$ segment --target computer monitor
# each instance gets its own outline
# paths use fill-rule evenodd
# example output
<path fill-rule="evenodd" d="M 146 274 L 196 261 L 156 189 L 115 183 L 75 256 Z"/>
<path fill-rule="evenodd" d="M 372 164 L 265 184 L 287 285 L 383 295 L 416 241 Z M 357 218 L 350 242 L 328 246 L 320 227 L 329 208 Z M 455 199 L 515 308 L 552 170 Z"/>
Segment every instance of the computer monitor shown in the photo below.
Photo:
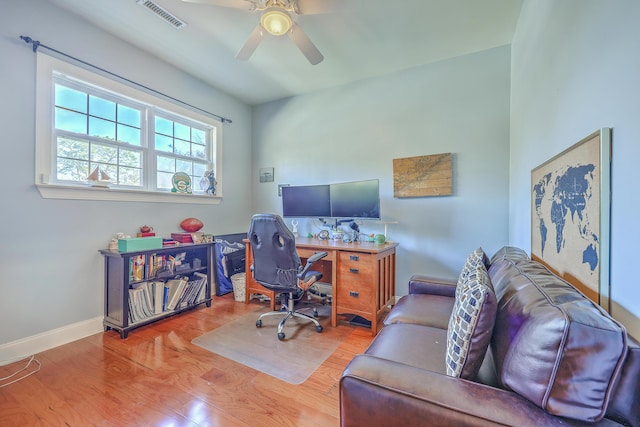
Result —
<path fill-rule="evenodd" d="M 374 219 L 380 219 L 379 179 L 335 184 L 330 184 L 331 212 L 331 217 L 336 218 L 351 218 Z"/>
<path fill-rule="evenodd" d="M 330 189 L 330 185 L 310 185 L 308 186 L 296 186 L 282 187 L 283 217 L 304 217 L 327 218 L 331 216 Z"/>

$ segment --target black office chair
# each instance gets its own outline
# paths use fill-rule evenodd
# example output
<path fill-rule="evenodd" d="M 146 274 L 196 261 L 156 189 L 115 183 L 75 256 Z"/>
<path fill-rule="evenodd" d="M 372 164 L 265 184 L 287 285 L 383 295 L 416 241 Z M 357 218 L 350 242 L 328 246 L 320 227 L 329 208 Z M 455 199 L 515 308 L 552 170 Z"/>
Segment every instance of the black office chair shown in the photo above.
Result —
<path fill-rule="evenodd" d="M 255 214 L 252 219 L 248 235 L 253 255 L 253 263 L 251 271 L 256 282 L 268 289 L 286 295 L 286 311 L 275 311 L 262 314 L 256 322 L 256 327 L 262 327 L 262 317 L 277 315 L 285 315 L 278 325 L 277 334 L 279 340 L 283 340 L 285 336 L 283 329 L 286 320 L 292 317 L 296 317 L 308 320 L 314 323 L 318 333 L 324 329 L 314 317 L 294 310 L 295 297 L 301 292 L 305 293 L 323 275 L 319 272 L 309 270 L 314 263 L 327 256 L 327 252 L 317 253 L 308 258 L 307 262 L 303 268 L 295 247 L 295 235 L 288 229 L 280 216 L 272 214 Z"/>

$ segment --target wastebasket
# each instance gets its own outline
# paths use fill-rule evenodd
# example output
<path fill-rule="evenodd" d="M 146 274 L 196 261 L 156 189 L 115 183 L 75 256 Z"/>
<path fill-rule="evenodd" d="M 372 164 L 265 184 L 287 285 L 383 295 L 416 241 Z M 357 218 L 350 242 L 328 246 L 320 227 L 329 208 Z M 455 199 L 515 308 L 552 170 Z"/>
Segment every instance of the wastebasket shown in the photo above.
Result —
<path fill-rule="evenodd" d="M 238 273 L 230 277 L 231 278 L 234 294 L 234 300 L 236 301 L 245 302 L 246 285 L 246 273 Z"/>

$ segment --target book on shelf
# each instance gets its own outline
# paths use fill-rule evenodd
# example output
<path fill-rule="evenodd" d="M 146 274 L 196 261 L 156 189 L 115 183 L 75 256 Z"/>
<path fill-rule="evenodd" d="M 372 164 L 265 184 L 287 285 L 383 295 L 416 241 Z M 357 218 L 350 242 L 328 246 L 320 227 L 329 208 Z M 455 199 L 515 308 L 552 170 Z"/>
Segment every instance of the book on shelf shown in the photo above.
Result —
<path fill-rule="evenodd" d="M 138 232 L 136 236 L 136 237 L 140 238 L 143 237 L 152 237 L 156 236 L 156 233 L 154 232 Z"/>
<path fill-rule="evenodd" d="M 159 314 L 163 312 L 164 308 L 164 291 L 165 287 L 163 282 L 155 281 L 153 284 L 153 291 L 154 299 L 153 297 L 154 307 L 154 313 Z"/>
<path fill-rule="evenodd" d="M 163 271 L 166 267 L 166 255 L 153 253 L 149 255 L 148 271 L 147 278 L 156 278 L 159 271 Z"/>
<path fill-rule="evenodd" d="M 169 255 L 168 260 L 168 266 L 171 271 L 175 270 L 177 266 L 182 265 L 183 261 L 185 261 L 186 257 L 186 252 L 181 252 L 173 255 Z"/>
<path fill-rule="evenodd" d="M 168 281 L 167 284 L 170 284 L 169 299 L 166 310 L 169 311 L 174 310 L 181 297 L 186 286 L 189 278 L 183 277 L 181 278 Z"/>
<path fill-rule="evenodd" d="M 194 275 L 201 278 L 202 279 L 202 283 L 200 287 L 200 290 L 195 301 L 196 302 L 200 302 L 205 300 L 206 298 L 206 293 L 207 281 L 208 279 L 206 274 L 195 272 Z"/>
<path fill-rule="evenodd" d="M 164 297 L 164 283 L 159 281 L 135 283 L 129 290 L 129 314 L 131 323 L 135 323 L 162 313 L 164 311 L 163 307 Z"/>
<path fill-rule="evenodd" d="M 144 280 L 145 268 L 145 254 L 140 254 L 134 256 L 129 259 L 129 282 Z"/>
<path fill-rule="evenodd" d="M 129 305 L 128 309 L 130 323 L 136 323 L 161 314 L 167 312 L 185 308 L 205 300 L 206 294 L 207 275 L 195 272 L 191 278 L 186 276 L 176 279 L 168 280 L 166 283 L 161 281 L 147 281 L 133 284 L 129 290 Z"/>
<path fill-rule="evenodd" d="M 171 246 L 175 246 L 179 244 L 180 243 L 172 239 L 164 238 L 163 239 L 163 247 Z"/>
<path fill-rule="evenodd" d="M 181 243 L 193 243 L 192 237 L 190 233 L 171 233 L 171 239 Z"/>
<path fill-rule="evenodd" d="M 185 289 L 182 296 L 178 302 L 177 307 L 182 308 L 187 307 L 194 304 L 199 301 L 199 297 L 201 293 L 202 288 L 205 287 L 207 279 L 206 275 L 199 274 L 199 275 L 194 274 L 194 278 L 191 280 L 189 280 Z"/>

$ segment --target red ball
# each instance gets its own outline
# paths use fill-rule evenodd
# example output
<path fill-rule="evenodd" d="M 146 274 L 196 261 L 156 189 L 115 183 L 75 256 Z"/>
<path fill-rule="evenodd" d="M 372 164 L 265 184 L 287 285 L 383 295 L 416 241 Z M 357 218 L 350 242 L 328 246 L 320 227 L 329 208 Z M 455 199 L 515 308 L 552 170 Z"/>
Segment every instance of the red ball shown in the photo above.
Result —
<path fill-rule="evenodd" d="M 190 233 L 199 231 L 204 225 L 204 223 L 200 220 L 196 218 L 186 218 L 180 223 L 180 227 L 185 231 Z"/>

